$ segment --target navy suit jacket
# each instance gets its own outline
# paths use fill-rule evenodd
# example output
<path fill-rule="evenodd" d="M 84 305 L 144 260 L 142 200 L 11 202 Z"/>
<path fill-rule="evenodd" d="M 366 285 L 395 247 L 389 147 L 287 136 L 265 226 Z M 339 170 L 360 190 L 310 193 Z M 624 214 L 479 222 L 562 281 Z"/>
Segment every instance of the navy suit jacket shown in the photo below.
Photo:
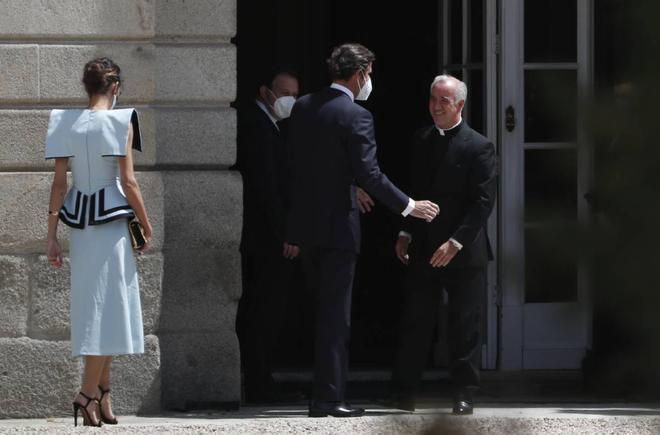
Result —
<path fill-rule="evenodd" d="M 291 205 L 288 222 L 288 240 L 304 248 L 313 247 L 340 249 L 360 252 L 360 222 L 356 196 L 357 184 L 396 213 L 402 213 L 408 205 L 409 197 L 392 184 L 380 170 L 377 160 L 373 121 L 371 113 L 351 100 L 344 92 L 328 87 L 316 93 L 302 97 L 296 102 L 290 119 L 288 145 L 291 155 L 293 173 L 291 195 Z"/>
<path fill-rule="evenodd" d="M 411 259 L 429 261 L 435 251 L 443 243 L 452 237 L 464 246 L 449 264 L 448 268 L 484 266 L 493 256 L 489 239 L 486 230 L 487 220 L 493 209 L 497 188 L 495 148 L 491 142 L 468 126 L 463 120 L 454 130 L 446 131 L 447 137 L 442 138 L 435 126 L 424 127 L 415 134 L 412 146 L 412 158 L 410 187 L 412 195 L 429 199 L 439 205 L 440 211 L 437 217 L 429 223 L 422 220 L 405 218 L 403 229 L 413 235 L 409 251 Z"/>

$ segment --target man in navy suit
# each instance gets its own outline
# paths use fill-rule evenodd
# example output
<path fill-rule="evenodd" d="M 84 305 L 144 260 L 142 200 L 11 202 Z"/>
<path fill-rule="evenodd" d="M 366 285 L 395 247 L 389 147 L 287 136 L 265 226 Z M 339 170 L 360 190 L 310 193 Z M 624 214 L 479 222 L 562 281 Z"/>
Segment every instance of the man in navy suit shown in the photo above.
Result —
<path fill-rule="evenodd" d="M 334 49 L 328 62 L 332 85 L 314 94 L 300 98 L 293 108 L 288 139 L 293 171 L 291 205 L 288 223 L 288 242 L 300 246 L 302 259 L 309 285 L 315 292 L 316 333 L 315 346 L 315 385 L 309 412 L 310 417 L 329 416 L 346 417 L 363 415 L 364 410 L 345 404 L 345 388 L 348 366 L 347 346 L 350 334 L 351 300 L 356 257 L 360 249 L 360 226 L 357 193 L 357 184 L 396 213 L 431 221 L 439 211 L 437 205 L 428 201 L 415 201 L 395 187 L 380 170 L 376 156 L 373 119 L 369 111 L 356 104 L 354 100 L 366 100 L 371 90 L 370 76 L 374 59 L 373 53 L 359 44 L 345 44 Z"/>
<path fill-rule="evenodd" d="M 298 79 L 293 71 L 280 67 L 267 70 L 260 81 L 255 99 L 239 108 L 239 135 L 238 139 L 240 152 L 239 166 L 243 179 L 243 227 L 240 247 L 243 271 L 243 291 L 237 315 L 237 332 L 240 341 L 245 388 L 245 401 L 250 403 L 285 401 L 290 398 L 277 390 L 272 375 L 271 358 L 280 333 L 290 293 L 293 264 L 291 260 L 298 255 L 298 248 L 286 242 L 286 221 L 290 189 L 288 162 L 285 137 L 286 122 L 299 91 Z"/>
<path fill-rule="evenodd" d="M 466 84 L 451 76 L 442 75 L 435 78 L 430 89 L 429 109 L 434 124 L 418 131 L 413 140 L 410 189 L 413 194 L 431 198 L 442 208 L 442 213 L 431 223 L 406 221 L 395 247 L 398 258 L 408 266 L 405 300 L 402 317 L 400 338 L 393 376 L 394 406 L 405 410 L 415 410 L 414 396 L 429 352 L 443 290 L 448 294 L 448 333 L 450 376 L 454 390 L 454 414 L 471 414 L 473 410 L 472 392 L 479 386 L 479 373 L 481 358 L 482 315 L 486 284 L 486 264 L 493 257 L 486 229 L 488 218 L 492 211 L 497 189 L 495 148 L 489 140 L 470 128 L 460 115 L 467 97 Z"/>

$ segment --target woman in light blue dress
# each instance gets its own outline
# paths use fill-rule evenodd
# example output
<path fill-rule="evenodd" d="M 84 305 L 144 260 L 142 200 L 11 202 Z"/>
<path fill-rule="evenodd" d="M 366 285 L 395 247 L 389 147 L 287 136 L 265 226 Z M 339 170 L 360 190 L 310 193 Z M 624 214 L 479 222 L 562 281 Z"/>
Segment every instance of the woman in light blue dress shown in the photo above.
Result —
<path fill-rule="evenodd" d="M 121 88 L 120 68 L 108 58 L 98 58 L 85 64 L 83 82 L 89 97 L 88 109 L 81 110 L 52 110 L 46 142 L 46 159 L 55 159 L 55 173 L 51 191 L 48 219 L 47 253 L 49 262 L 55 267 L 61 267 L 63 260 L 62 250 L 57 239 L 57 227 L 59 219 L 70 227 L 71 303 L 71 334 L 72 356 L 85 356 L 84 377 L 82 387 L 73 404 L 75 425 L 80 410 L 85 425 L 117 424 L 110 403 L 110 370 L 113 355 L 144 353 L 143 328 L 136 263 L 127 224 L 127 218 L 136 217 L 143 224 L 147 241 L 151 239 L 152 230 L 133 169 L 132 150 L 142 150 L 137 113 L 134 109 L 113 110 Z M 67 170 L 70 166 L 74 185 L 67 192 Z M 149 248 L 148 242 L 139 254 Z"/>

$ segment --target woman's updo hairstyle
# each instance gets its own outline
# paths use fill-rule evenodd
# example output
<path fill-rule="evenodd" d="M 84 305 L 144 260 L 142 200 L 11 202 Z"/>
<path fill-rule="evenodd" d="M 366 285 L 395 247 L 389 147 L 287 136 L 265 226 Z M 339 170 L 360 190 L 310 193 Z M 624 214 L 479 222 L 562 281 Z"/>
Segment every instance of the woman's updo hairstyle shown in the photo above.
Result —
<path fill-rule="evenodd" d="M 82 81 L 85 87 L 86 92 L 90 96 L 97 94 L 106 94 L 114 83 L 118 83 L 121 85 L 120 67 L 107 57 L 100 57 L 89 61 L 85 66 Z"/>

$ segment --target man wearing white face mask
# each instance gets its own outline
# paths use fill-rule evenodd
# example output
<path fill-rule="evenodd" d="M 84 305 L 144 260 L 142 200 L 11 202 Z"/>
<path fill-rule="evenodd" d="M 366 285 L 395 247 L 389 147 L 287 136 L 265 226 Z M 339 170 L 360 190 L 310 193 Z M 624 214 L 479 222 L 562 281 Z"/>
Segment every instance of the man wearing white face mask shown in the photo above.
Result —
<path fill-rule="evenodd" d="M 297 76 L 287 69 L 274 69 L 265 74 L 257 90 L 256 99 L 239 109 L 239 162 L 244 188 L 243 204 L 244 208 L 242 235 L 240 247 L 243 271 L 243 292 L 237 317 L 237 331 L 240 341 L 247 403 L 274 402 L 288 399 L 276 391 L 271 372 L 271 354 L 277 340 L 285 311 L 293 268 L 292 260 L 298 256 L 298 248 L 287 243 L 285 236 L 285 222 L 288 206 L 289 190 L 289 176 L 285 137 L 285 121 L 289 116 L 299 90 Z"/>
<path fill-rule="evenodd" d="M 365 410 L 345 404 L 345 390 L 348 367 L 347 346 L 350 334 L 352 287 L 357 255 L 360 249 L 360 227 L 357 192 L 357 184 L 397 214 L 408 215 L 428 221 L 433 220 L 439 211 L 438 206 L 430 201 L 415 201 L 395 187 L 380 170 L 376 157 L 373 118 L 371 113 L 353 101 L 368 99 L 372 88 L 370 75 L 375 57 L 366 47 L 358 44 L 345 44 L 334 49 L 328 62 L 332 84 L 319 92 L 301 97 L 295 105 L 290 118 L 288 145 L 292 154 L 292 186 L 291 207 L 288 224 L 288 241 L 299 245 L 306 277 L 315 298 L 316 325 L 315 330 L 315 382 L 313 396 L 309 409 L 309 417 L 350 417 L 362 415 Z"/>

